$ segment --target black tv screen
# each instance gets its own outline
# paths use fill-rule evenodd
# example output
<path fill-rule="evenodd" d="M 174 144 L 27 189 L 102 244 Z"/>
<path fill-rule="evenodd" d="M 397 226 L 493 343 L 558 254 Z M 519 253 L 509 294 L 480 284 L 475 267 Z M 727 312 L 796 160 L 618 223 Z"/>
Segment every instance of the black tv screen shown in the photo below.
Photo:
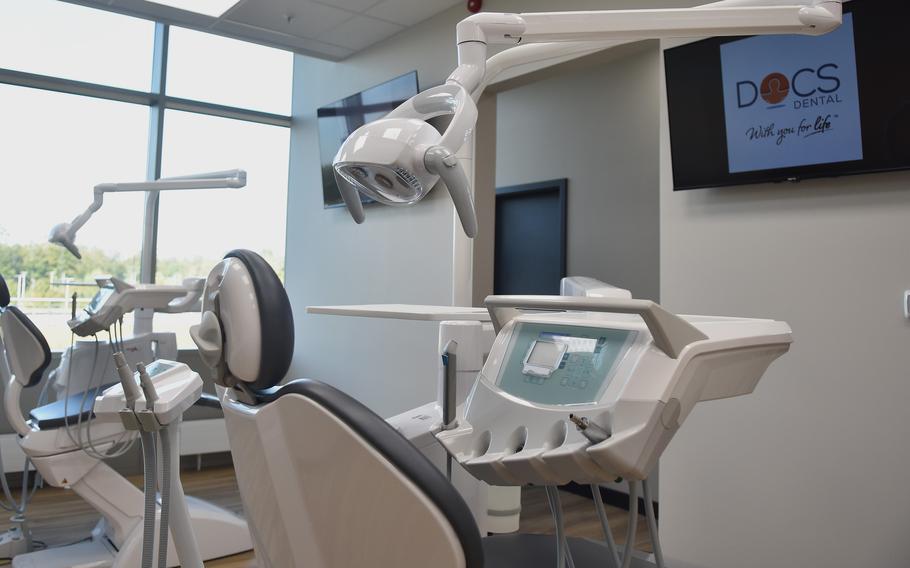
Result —
<path fill-rule="evenodd" d="M 744 38 L 714 38 L 665 50 L 665 63 L 674 189 L 681 190 L 910 169 L 910 59 L 906 41 L 910 2 L 856 0 L 845 5 L 844 23 L 839 29 L 824 36 L 759 36 Z"/>
<path fill-rule="evenodd" d="M 324 208 L 342 206 L 343 202 L 334 177 L 333 160 L 341 145 L 353 131 L 365 124 L 381 118 L 418 92 L 417 72 L 413 71 L 371 88 L 318 109 L 317 113 L 323 190 Z M 364 203 L 372 201 L 361 194 L 361 199 Z"/>

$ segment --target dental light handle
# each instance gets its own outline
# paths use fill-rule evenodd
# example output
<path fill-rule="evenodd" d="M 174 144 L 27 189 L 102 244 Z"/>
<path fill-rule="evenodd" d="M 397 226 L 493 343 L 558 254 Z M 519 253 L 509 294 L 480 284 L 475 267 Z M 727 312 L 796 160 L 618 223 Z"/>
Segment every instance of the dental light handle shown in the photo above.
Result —
<path fill-rule="evenodd" d="M 365 219 L 365 215 L 359 192 L 354 186 L 341 176 L 335 176 L 339 191 L 346 206 L 355 223 L 362 224 Z"/>
<path fill-rule="evenodd" d="M 461 165 L 455 155 L 444 146 L 434 146 L 428 150 L 425 156 L 425 163 L 427 170 L 439 176 L 445 184 L 452 199 L 465 233 L 468 237 L 473 238 L 477 235 L 478 229 L 477 220 L 473 201 L 470 191 L 470 183 Z"/>
<path fill-rule="evenodd" d="M 490 314 L 494 328 L 498 333 L 508 322 L 519 314 L 521 310 L 603 312 L 639 315 L 648 327 L 656 347 L 669 357 L 677 359 L 685 347 L 694 342 L 707 339 L 707 336 L 688 322 L 673 313 L 669 312 L 653 301 L 636 299 L 572 297 L 564 296 L 494 296 L 486 297 L 484 302 Z"/>
<path fill-rule="evenodd" d="M 452 117 L 437 145 L 449 149 L 453 152 L 457 152 L 473 132 L 477 120 L 478 112 L 474 100 L 466 90 L 459 84 L 453 81 L 424 91 L 401 104 L 389 114 L 386 118 L 411 118 L 426 120 L 445 115 L 451 115 Z"/>

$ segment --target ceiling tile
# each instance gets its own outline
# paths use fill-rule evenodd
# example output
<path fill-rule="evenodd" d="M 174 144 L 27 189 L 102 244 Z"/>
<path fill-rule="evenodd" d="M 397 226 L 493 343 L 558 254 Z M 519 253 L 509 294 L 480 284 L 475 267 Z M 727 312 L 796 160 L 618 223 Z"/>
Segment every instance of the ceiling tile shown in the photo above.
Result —
<path fill-rule="evenodd" d="M 321 41 L 273 31 L 226 20 L 220 20 L 211 29 L 212 31 L 235 37 L 255 37 L 259 41 L 278 46 L 308 55 L 325 58 L 336 61 L 346 58 L 352 54 L 354 50 L 329 44 Z"/>
<path fill-rule="evenodd" d="M 384 0 L 367 10 L 368 15 L 391 22 L 408 26 L 416 24 L 453 6 L 460 4 L 465 4 L 464 0 Z M 465 9 L 465 16 L 469 15 Z"/>
<path fill-rule="evenodd" d="M 364 12 L 379 2 L 381 0 L 316 0 L 318 2 L 347 10 L 360 13 Z"/>
<path fill-rule="evenodd" d="M 226 20 L 304 38 L 314 38 L 325 31 L 335 27 L 354 16 L 349 12 L 323 4 L 304 0 L 248 0 L 228 14 Z M 293 17 L 289 23 L 288 16 Z"/>
<path fill-rule="evenodd" d="M 393 35 L 406 28 L 381 20 L 364 16 L 355 16 L 337 27 L 317 36 L 316 39 L 357 51 Z"/>

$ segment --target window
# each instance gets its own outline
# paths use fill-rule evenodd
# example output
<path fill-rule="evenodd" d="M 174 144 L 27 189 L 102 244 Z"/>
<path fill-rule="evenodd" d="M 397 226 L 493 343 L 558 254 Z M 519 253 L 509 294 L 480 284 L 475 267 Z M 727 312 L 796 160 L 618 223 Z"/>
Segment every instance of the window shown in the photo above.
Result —
<path fill-rule="evenodd" d="M 247 171 L 247 186 L 241 189 L 212 190 L 163 193 L 160 198 L 156 283 L 180 283 L 185 277 L 204 276 L 233 248 L 253 249 L 263 256 L 283 279 L 285 242 L 289 130 L 273 126 L 170 110 L 165 117 L 162 177 L 206 171 L 215 171 L 238 167 Z M 193 348 L 188 333 L 189 326 L 199 322 L 197 313 L 155 315 L 156 329 L 176 332 L 180 348 Z"/>
<path fill-rule="evenodd" d="M 51 0 L 0 0 L 0 152 L 3 176 L 3 213 L 0 217 L 0 271 L 11 288 L 14 303 L 29 314 L 49 340 L 52 350 L 68 347 L 70 304 L 74 292 L 81 308 L 95 292 L 94 277 L 112 275 L 133 283 L 158 277 L 161 282 L 177 282 L 188 276 L 204 277 L 229 248 L 246 247 L 262 254 L 283 277 L 289 131 L 289 112 L 293 58 L 289 53 Z M 142 237 L 146 210 L 145 193 L 106 194 L 103 206 L 79 232 L 75 241 L 84 256 L 81 261 L 46 240 L 52 225 L 72 220 L 92 202 L 94 185 L 104 182 L 140 181 L 151 171 L 161 171 L 162 177 L 243 167 L 248 173 L 248 186 L 242 189 L 160 193 L 157 248 L 143 249 Z M 158 314 L 155 319 L 156 330 L 177 332 L 181 348 L 192 348 L 186 329 L 198 319 Z M 150 82 L 165 69 L 168 94 L 155 93 Z M 157 260 L 157 274 L 140 275 L 142 260 Z M 243 77 L 247 85 L 218 84 L 218 76 Z M 169 52 L 168 65 L 154 54 Z"/>
<path fill-rule="evenodd" d="M 291 53 L 246 42 L 181 28 L 172 28 L 169 46 L 168 75 L 167 90 L 170 96 L 208 101 L 213 103 L 248 108 L 285 115 L 290 114 L 291 106 L 293 57 Z"/>
<path fill-rule="evenodd" d="M 155 23 L 53 0 L 0 0 L 0 67 L 20 71 L 143 91 L 147 91 L 151 84 L 153 41 Z"/>
<path fill-rule="evenodd" d="M 205 272 L 203 276 L 231 249 L 244 248 L 255 250 L 267 258 L 279 274 L 283 272 L 286 213 L 289 130 L 284 128 L 177 111 L 167 111 L 165 119 L 165 143 L 162 164 L 162 177 L 205 171 L 215 171 L 238 167 L 247 171 L 247 187 L 239 189 L 162 193 L 159 213 L 158 266 L 156 282 L 178 282 L 185 277 L 199 275 L 180 272 L 202 261 Z"/>

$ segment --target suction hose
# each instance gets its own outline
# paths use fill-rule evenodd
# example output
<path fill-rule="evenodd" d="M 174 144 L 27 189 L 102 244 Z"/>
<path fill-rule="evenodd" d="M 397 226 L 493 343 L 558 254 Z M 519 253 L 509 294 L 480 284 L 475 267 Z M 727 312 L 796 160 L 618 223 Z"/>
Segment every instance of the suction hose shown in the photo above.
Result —
<path fill-rule="evenodd" d="M 601 523 L 606 543 L 614 566 L 620 566 L 620 559 L 613 535 L 609 525 L 608 518 L 601 493 L 600 488 L 597 484 L 591 484 L 591 489 L 597 513 Z"/>
<path fill-rule="evenodd" d="M 646 517 L 648 523 L 654 556 L 657 568 L 666 568 L 660 542 L 657 522 L 653 504 L 652 494 L 650 484 L 650 478 L 646 478 L 642 483 Z"/>
<path fill-rule="evenodd" d="M 629 508 L 629 518 L 628 527 L 622 560 L 621 568 L 629 568 L 631 564 L 637 530 L 638 514 L 639 481 L 629 480 L 629 497 L 630 501 Z"/>
<path fill-rule="evenodd" d="M 574 559 L 568 544 L 568 540 L 565 534 L 565 528 L 562 508 L 557 486 L 546 486 L 546 493 L 554 520 L 556 529 L 556 564 L 557 568 L 575 568 Z"/>
<path fill-rule="evenodd" d="M 140 436 L 142 444 L 144 461 L 144 518 L 141 563 L 141 568 L 153 568 L 154 539 L 155 534 L 156 498 L 156 484 L 157 474 L 156 445 L 155 434 L 151 432 L 141 431 Z"/>
<path fill-rule="evenodd" d="M 162 464 L 162 475 L 160 491 L 161 491 L 161 508 L 159 524 L 159 543 L 157 568 L 167 568 L 168 545 L 169 529 L 169 518 L 171 495 L 171 464 L 170 441 L 169 436 L 165 433 L 160 436 L 159 440 L 161 444 Z"/>

